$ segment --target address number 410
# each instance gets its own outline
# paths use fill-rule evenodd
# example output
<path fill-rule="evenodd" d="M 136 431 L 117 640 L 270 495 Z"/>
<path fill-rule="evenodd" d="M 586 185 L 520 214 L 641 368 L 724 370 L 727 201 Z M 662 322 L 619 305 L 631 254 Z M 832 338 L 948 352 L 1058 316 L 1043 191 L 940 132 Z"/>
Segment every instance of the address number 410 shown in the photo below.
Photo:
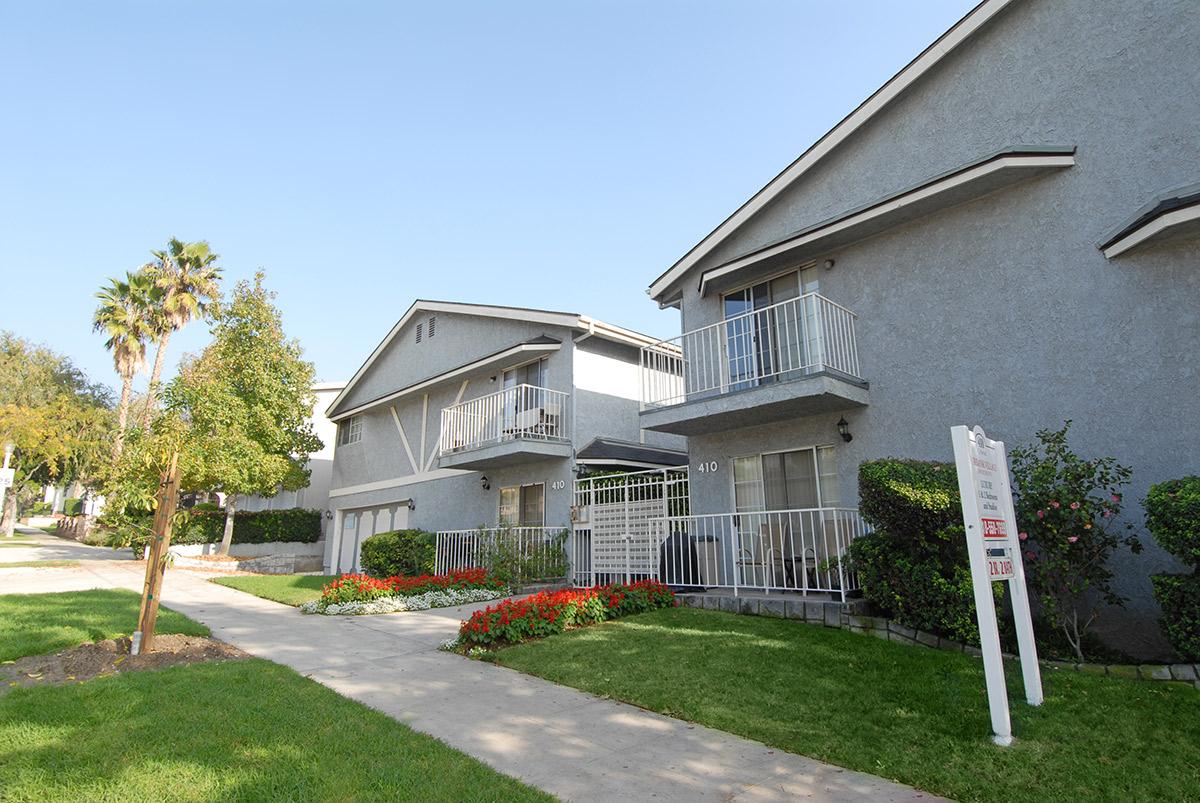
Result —
<path fill-rule="evenodd" d="M 697 464 L 696 469 L 699 473 L 714 473 L 718 471 L 718 461 L 714 460 L 709 461 L 704 461 Z"/>

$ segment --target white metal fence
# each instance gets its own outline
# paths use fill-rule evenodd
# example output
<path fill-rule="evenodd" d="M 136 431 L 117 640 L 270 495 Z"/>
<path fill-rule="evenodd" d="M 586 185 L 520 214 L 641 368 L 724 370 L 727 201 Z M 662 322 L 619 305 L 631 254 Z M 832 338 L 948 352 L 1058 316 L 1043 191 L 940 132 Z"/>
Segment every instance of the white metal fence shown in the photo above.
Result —
<path fill-rule="evenodd" d="M 825 592 L 841 594 L 858 589 L 858 579 L 844 560 L 850 541 L 866 532 L 865 524 L 856 508 L 825 508 L 669 517 L 653 520 L 652 529 L 659 560 L 657 579 L 674 586 L 716 587 L 770 591 Z"/>
<path fill-rule="evenodd" d="M 440 451 L 446 453 L 469 449 L 519 438 L 548 441 L 562 441 L 567 440 L 566 413 L 569 394 L 525 383 L 442 409 Z"/>
<path fill-rule="evenodd" d="M 582 586 L 654 575 L 655 556 L 652 541 L 652 519 L 684 515 L 688 512 L 688 475 L 686 467 L 681 467 L 580 478 L 576 481 L 573 509 L 572 582 Z"/>
<path fill-rule="evenodd" d="M 518 584 L 535 581 L 562 580 L 568 576 L 569 564 L 566 548 L 568 530 L 563 527 L 482 527 L 470 530 L 439 531 L 436 535 L 435 548 L 435 573 L 440 574 L 453 570 L 473 568 L 485 568 L 495 573 L 504 580 Z"/>
<path fill-rule="evenodd" d="M 816 293 L 810 294 L 736 316 L 641 349 L 642 401 L 644 406 L 666 406 L 816 372 L 831 370 L 860 379 L 855 330 L 855 313 Z"/>

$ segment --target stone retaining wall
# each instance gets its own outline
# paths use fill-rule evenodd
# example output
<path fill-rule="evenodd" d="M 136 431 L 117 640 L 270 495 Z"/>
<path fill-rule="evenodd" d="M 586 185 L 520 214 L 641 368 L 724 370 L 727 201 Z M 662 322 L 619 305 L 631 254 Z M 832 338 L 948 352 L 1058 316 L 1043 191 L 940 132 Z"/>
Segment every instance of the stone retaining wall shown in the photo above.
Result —
<path fill-rule="evenodd" d="M 864 600 L 850 600 L 845 603 L 794 599 L 769 599 L 682 593 L 675 595 L 682 605 L 739 614 L 785 618 L 841 629 L 911 646 L 921 646 L 981 656 L 979 648 L 954 641 L 929 633 L 913 629 L 882 617 L 866 615 L 867 605 Z M 1043 667 L 1061 670 L 1071 670 L 1130 679 L 1176 681 L 1190 683 L 1200 690 L 1200 664 L 1144 665 L 1120 665 L 1080 664 L 1058 661 L 1040 661 Z M 1016 660 L 1016 656 L 1005 653 L 1004 658 Z"/>
<path fill-rule="evenodd" d="M 249 572 L 263 574 L 285 574 L 319 572 L 322 568 L 322 560 L 321 556 L 282 554 L 231 560 L 207 560 L 197 557 L 175 555 L 173 566 L 179 568 L 196 568 L 220 572 Z"/>

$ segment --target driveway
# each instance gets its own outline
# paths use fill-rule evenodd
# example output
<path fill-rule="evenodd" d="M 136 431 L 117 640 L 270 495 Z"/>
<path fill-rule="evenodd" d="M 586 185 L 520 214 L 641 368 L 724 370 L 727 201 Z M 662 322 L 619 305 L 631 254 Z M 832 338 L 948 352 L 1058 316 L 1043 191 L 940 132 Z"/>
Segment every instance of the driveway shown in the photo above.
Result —
<path fill-rule="evenodd" d="M 569 801 L 781 801 L 801 798 L 826 801 L 902 801 L 939 799 L 899 784 L 769 748 L 759 743 L 594 696 L 510 670 L 437 650 L 440 644 L 456 635 L 459 622 L 482 605 L 374 616 L 348 617 L 306 616 L 291 608 L 208 582 L 185 570 L 170 570 L 164 584 L 163 603 L 209 626 L 215 636 L 257 656 L 282 664 L 478 758 L 498 770 Z M 75 569 L 40 569 L 28 580 L 0 579 L 6 591 L 30 592 L 99 587 L 141 588 L 144 563 L 96 561 Z"/>

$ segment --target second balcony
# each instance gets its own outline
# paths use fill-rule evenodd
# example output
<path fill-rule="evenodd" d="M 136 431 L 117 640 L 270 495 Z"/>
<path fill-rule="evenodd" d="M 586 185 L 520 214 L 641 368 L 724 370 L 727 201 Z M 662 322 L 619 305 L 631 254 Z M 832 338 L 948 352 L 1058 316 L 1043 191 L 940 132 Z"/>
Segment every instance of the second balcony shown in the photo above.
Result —
<path fill-rule="evenodd" d="M 570 458 L 571 446 L 567 418 L 570 397 L 567 393 L 533 385 L 520 384 L 443 409 L 441 416 L 439 467 L 473 470 L 514 464 L 540 458 Z"/>

